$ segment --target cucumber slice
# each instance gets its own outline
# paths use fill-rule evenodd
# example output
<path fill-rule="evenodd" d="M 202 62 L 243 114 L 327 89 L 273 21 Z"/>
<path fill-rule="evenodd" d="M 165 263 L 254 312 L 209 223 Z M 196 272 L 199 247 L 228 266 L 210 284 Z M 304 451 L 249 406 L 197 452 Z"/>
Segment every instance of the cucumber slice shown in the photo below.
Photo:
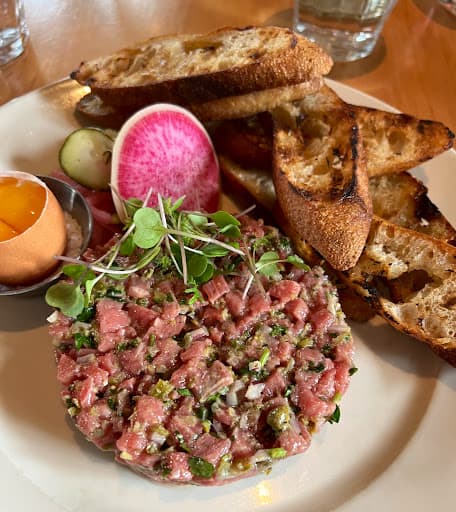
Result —
<path fill-rule="evenodd" d="M 111 173 L 111 156 L 114 139 L 111 135 L 100 129 L 96 128 L 81 128 L 71 133 L 65 140 L 59 152 L 59 162 L 62 169 L 68 176 L 80 184 L 86 187 L 97 190 L 104 190 L 109 188 Z"/>

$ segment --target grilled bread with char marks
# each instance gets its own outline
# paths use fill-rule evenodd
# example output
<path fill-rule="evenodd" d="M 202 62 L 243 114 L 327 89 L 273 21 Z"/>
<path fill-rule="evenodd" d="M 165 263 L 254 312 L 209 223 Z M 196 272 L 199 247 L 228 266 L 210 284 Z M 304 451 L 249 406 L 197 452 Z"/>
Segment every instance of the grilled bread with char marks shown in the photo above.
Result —
<path fill-rule="evenodd" d="M 252 168 L 247 169 L 237 164 L 225 155 L 219 154 L 219 162 L 225 179 L 248 191 L 251 196 L 273 214 L 281 229 L 291 237 L 298 253 L 313 264 L 323 264 L 326 270 L 338 284 L 340 297 L 344 310 L 348 317 L 356 321 L 366 321 L 377 313 L 397 329 L 427 343 L 433 351 L 452 365 L 456 367 L 456 344 L 453 333 L 456 326 L 456 295 L 454 278 L 456 249 L 445 241 L 454 239 L 454 230 L 426 195 L 426 187 L 407 173 L 371 178 L 369 183 L 381 181 L 383 186 L 371 186 L 375 214 L 390 215 L 389 219 L 401 222 L 399 226 L 375 216 L 366 245 L 356 265 L 347 272 L 335 272 L 299 234 L 293 231 L 278 207 L 270 171 Z M 427 222 L 419 222 L 416 212 L 420 210 L 418 205 L 424 201 L 429 204 L 425 211 L 433 214 L 422 217 Z M 402 204 L 403 210 L 392 210 L 382 206 L 384 200 Z M 416 200 L 416 208 L 411 207 Z"/>
<path fill-rule="evenodd" d="M 335 109 L 324 104 L 325 95 L 317 92 L 296 103 L 283 105 L 273 112 L 274 129 L 273 146 L 273 179 L 279 204 L 292 228 L 313 247 L 337 270 L 345 270 L 352 267 L 359 258 L 369 231 L 372 209 L 368 188 L 368 179 L 363 156 L 363 149 L 358 127 L 349 107 L 344 104 Z"/>
<path fill-rule="evenodd" d="M 169 102 L 184 105 L 197 104 L 270 89 L 293 86 L 326 75 L 332 67 L 332 60 L 319 46 L 285 28 L 264 27 L 224 28 L 205 34 L 186 34 L 155 37 L 117 52 L 109 56 L 81 63 L 78 69 L 71 73 L 71 77 L 81 84 L 90 86 L 92 92 L 109 106 L 139 108 L 153 102 Z"/>
<path fill-rule="evenodd" d="M 387 112 L 366 107 L 350 105 L 350 109 L 354 112 L 361 135 L 368 177 L 399 173 L 413 168 L 445 151 L 453 146 L 454 134 L 440 122 L 423 120 L 404 114 Z M 268 165 L 272 165 L 272 131 L 269 127 L 270 122 L 265 114 L 221 123 L 213 133 L 215 146 L 223 152 L 232 156 L 238 163 L 254 167 L 257 163 L 256 159 L 260 158 L 260 167 L 264 168 Z M 346 108 L 346 103 L 326 84 L 319 90 L 316 98 L 323 110 Z M 260 157 L 255 149 L 256 145 L 261 151 Z"/>
<path fill-rule="evenodd" d="M 356 266 L 344 274 L 356 292 L 367 299 L 381 316 L 397 329 L 426 343 L 441 357 L 456 367 L 456 248 L 432 237 L 388 222 L 378 217 L 374 217 L 366 246 Z"/>

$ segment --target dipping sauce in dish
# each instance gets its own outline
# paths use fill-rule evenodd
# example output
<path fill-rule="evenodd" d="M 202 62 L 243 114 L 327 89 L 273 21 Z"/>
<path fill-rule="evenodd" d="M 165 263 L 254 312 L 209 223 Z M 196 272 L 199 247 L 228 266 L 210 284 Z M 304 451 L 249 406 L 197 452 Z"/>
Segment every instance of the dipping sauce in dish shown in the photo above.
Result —
<path fill-rule="evenodd" d="M 66 228 L 64 214 L 56 198 L 41 180 L 31 174 L 15 171 L 0 171 L 0 283 L 7 285 L 23 285 L 35 282 L 47 275 L 59 264 L 54 257 L 64 252 L 66 243 Z"/>

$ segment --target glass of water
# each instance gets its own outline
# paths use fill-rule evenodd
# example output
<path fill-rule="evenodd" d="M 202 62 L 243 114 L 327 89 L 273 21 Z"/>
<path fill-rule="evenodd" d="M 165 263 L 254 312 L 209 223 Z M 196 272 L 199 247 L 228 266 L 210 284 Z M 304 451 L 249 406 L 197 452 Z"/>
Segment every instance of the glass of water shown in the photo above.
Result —
<path fill-rule="evenodd" d="M 336 61 L 352 61 L 365 57 L 371 53 L 383 28 L 384 23 L 395 4 L 397 0 L 295 0 L 294 15 L 294 30 L 323 47 L 332 57 Z"/>
<path fill-rule="evenodd" d="M 23 53 L 28 39 L 28 30 L 25 18 L 23 0 L 0 0 L 0 65 L 8 63 Z"/>

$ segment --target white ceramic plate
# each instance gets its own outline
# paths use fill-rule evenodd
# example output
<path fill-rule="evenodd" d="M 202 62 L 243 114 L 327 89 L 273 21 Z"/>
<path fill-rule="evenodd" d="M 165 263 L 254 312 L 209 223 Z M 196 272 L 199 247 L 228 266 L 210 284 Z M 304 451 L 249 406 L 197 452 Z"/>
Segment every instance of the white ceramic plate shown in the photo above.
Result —
<path fill-rule="evenodd" d="M 1 509 L 10 512 L 30 510 L 37 512 L 83 511 L 88 512 L 118 511 L 205 512 L 268 510 L 286 512 L 366 511 L 421 511 L 449 509 L 456 471 L 456 371 L 440 360 L 422 344 L 398 333 L 380 321 L 355 327 L 358 371 L 341 405 L 341 423 L 327 426 L 315 438 L 308 452 L 277 464 L 269 476 L 258 476 L 220 488 L 172 487 L 150 483 L 112 461 L 112 454 L 99 452 L 71 427 L 60 402 L 51 345 L 45 324 L 48 308 L 40 298 L 18 299 L 6 298 L 0 301 L 0 483 Z M 44 174 L 56 169 L 58 150 L 63 138 L 78 125 L 73 116 L 74 103 L 85 93 L 84 89 L 68 81 L 63 81 L 22 97 L 0 108 L 0 167 Z M 456 182 L 456 152 L 447 152 L 415 171 L 429 188 L 432 199 L 452 222 L 456 224 L 456 204 L 453 193 Z M 383 108 L 388 107 L 372 98 L 340 84 L 331 83 L 344 99 L 354 103 Z"/>

